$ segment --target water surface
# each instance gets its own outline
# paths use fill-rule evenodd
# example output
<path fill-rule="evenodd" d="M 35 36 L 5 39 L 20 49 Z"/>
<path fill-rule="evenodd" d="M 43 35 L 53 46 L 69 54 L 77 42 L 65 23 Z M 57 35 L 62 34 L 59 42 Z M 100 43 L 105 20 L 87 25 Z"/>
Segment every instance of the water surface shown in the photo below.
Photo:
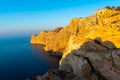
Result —
<path fill-rule="evenodd" d="M 23 37 L 14 37 L 4 38 L 0 38 L 0 80 L 25 80 L 27 78 L 32 78 L 34 76 L 38 75 L 42 75 L 48 70 L 52 68 L 57 68 L 58 66 L 58 61 L 60 61 L 56 58 L 48 55 L 48 53 L 44 51 L 42 46 L 40 45 L 31 45 L 30 42 L 30 37 L 25 37 L 25 36 Z"/>

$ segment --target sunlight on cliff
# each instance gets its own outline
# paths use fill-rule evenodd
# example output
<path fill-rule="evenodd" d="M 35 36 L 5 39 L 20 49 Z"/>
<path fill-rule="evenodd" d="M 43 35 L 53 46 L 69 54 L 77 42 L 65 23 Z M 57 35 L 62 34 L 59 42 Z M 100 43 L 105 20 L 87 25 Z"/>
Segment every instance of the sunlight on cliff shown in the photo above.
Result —
<path fill-rule="evenodd" d="M 61 30 L 53 31 L 55 30 L 47 31 L 48 32 L 44 31 L 42 32 L 38 35 L 37 36 L 33 35 L 31 39 L 31 43 L 34 44 L 44 44 L 45 46 L 45 50 L 47 51 L 51 50 L 55 52 L 65 53 L 63 54 L 65 54 L 70 52 L 71 50 L 79 48 L 83 43 L 89 40 L 93 40 L 99 37 L 104 41 L 108 40 L 115 44 L 115 45 L 118 49 L 120 46 L 120 28 L 120 10 L 104 8 L 98 10 L 91 16 L 83 18 L 73 18 L 70 23 L 66 27 L 62 28 L 59 29 Z"/>

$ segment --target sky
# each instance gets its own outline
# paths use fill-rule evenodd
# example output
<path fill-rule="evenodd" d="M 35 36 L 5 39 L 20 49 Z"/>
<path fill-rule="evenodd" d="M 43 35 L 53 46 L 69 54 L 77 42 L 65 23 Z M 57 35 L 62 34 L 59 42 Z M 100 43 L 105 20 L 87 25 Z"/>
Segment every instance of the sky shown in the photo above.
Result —
<path fill-rule="evenodd" d="M 76 18 L 89 16 L 91 15 L 98 9 L 103 8 L 106 6 L 120 6 L 120 0 L 0 0 L 0 36 L 13 35 L 30 35 L 34 33 L 38 33 L 43 30 L 47 30 L 52 29 L 56 27 L 63 27 L 67 25 L 68 25 L 72 18 L 78 17 Z"/>

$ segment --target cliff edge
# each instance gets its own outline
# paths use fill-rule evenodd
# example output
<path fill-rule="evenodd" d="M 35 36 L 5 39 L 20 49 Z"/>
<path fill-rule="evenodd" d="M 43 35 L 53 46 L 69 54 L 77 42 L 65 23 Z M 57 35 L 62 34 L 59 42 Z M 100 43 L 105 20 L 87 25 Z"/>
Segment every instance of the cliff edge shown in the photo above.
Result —
<path fill-rule="evenodd" d="M 73 18 L 70 23 L 66 27 L 62 28 L 58 28 L 54 30 L 48 31 L 44 31 L 37 35 L 32 35 L 31 39 L 31 43 L 34 44 L 44 44 L 45 46 L 45 50 L 47 51 L 52 50 L 54 52 L 67 53 L 71 51 L 72 50 L 79 48 L 80 46 L 81 45 L 88 40 L 94 39 L 98 37 L 99 37 L 104 41 L 108 40 L 112 42 L 117 46 L 115 47 L 120 47 L 120 44 L 118 44 L 120 41 L 120 11 L 115 9 L 113 9 L 103 8 L 98 10 L 91 16 L 90 16 L 83 18 Z"/>
<path fill-rule="evenodd" d="M 58 28 L 54 30 L 48 31 L 44 31 L 37 35 L 32 35 L 31 42 L 33 44 L 44 44 L 45 46 L 45 50 L 47 51 L 51 51 L 61 53 L 63 53 L 62 58 L 60 61 L 60 65 L 58 70 L 49 71 L 40 79 L 47 80 L 94 80 L 119 80 L 120 78 L 120 62 L 119 64 L 120 58 L 120 11 L 119 9 L 107 8 L 97 10 L 92 16 L 90 16 L 83 18 L 73 18 L 70 23 L 66 27 L 62 28 Z"/>

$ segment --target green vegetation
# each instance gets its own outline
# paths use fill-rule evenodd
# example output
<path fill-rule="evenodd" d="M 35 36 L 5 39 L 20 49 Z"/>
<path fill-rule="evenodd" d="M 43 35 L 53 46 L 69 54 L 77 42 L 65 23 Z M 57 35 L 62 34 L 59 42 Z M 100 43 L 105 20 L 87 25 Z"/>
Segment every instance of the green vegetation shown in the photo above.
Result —
<path fill-rule="evenodd" d="M 120 6 L 114 7 L 116 6 L 109 7 L 111 6 L 108 6 L 104 7 L 108 9 L 112 9 L 119 10 L 120 12 Z"/>

